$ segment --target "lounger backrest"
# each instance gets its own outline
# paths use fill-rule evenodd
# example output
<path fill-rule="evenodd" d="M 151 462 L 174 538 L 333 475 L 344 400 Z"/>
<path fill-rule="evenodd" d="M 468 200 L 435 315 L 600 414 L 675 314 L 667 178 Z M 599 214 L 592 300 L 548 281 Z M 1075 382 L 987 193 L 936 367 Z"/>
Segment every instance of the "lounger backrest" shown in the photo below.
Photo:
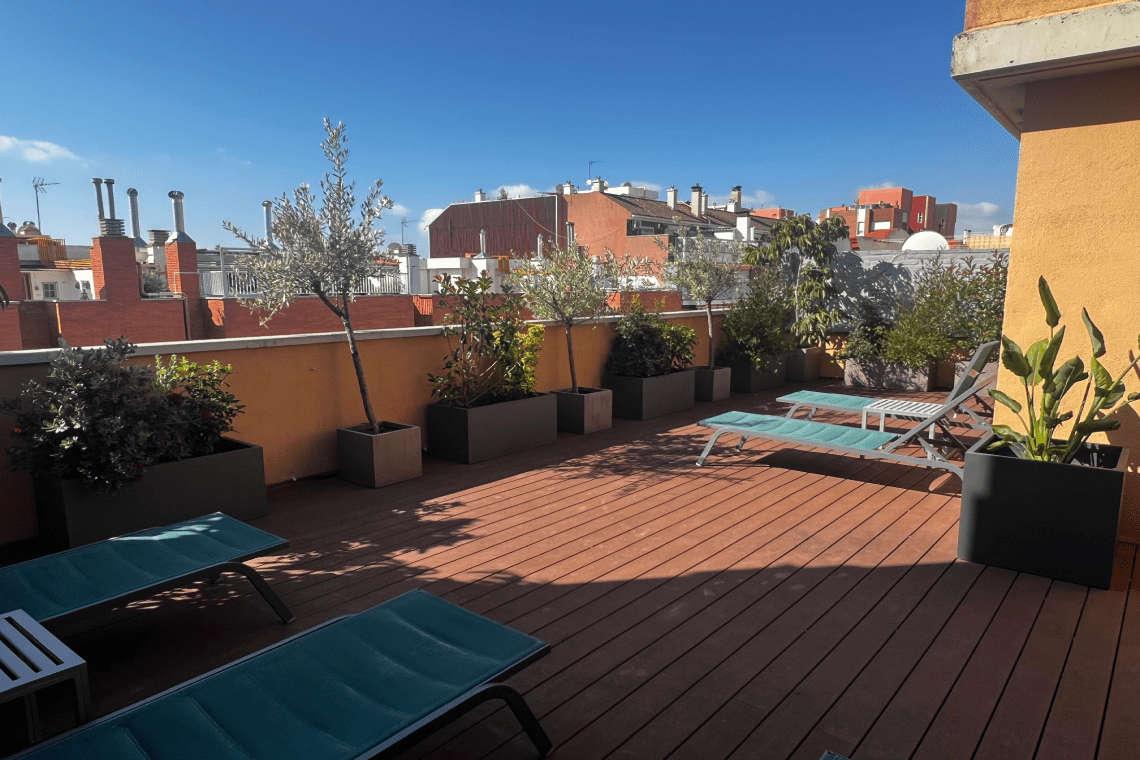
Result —
<path fill-rule="evenodd" d="M 998 346 L 999 341 L 990 341 L 980 345 L 969 362 L 964 372 L 948 395 L 947 400 L 955 397 L 967 391 L 978 381 L 983 369 Z"/>
<path fill-rule="evenodd" d="M 99 721 L 27 755 L 41 760 L 113 760 L 182 760 L 189 757 L 216 760 L 291 757 L 315 760 L 372 757 L 376 748 L 408 726 L 474 688 L 504 676 L 549 650 L 545 643 L 420 591 L 412 591 L 378 606 L 311 631 Z"/>
<path fill-rule="evenodd" d="M 919 422 L 909 431 L 881 450 L 887 452 L 909 442 L 929 427 L 945 417 L 971 398 L 975 396 L 995 381 L 996 377 L 996 370 L 978 376 L 972 384 L 965 390 L 950 398 L 934 412 Z"/>

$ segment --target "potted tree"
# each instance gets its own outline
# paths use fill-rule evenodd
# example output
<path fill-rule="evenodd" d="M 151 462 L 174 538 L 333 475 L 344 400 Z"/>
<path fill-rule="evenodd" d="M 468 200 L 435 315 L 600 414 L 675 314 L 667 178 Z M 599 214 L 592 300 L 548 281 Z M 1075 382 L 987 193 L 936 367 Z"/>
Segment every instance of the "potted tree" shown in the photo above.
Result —
<path fill-rule="evenodd" d="M 694 371 L 689 368 L 696 339 L 695 331 L 691 328 L 665 321 L 658 312 L 645 311 L 639 298 L 635 297 L 615 329 L 615 336 L 603 375 L 603 386 L 613 390 L 613 412 L 616 417 L 642 420 L 694 407 Z"/>
<path fill-rule="evenodd" d="M 65 344 L 51 363 L 50 376 L 28 382 L 19 398 L 4 400 L 4 410 L 15 414 L 14 444 L 7 450 L 13 467 L 32 472 L 41 535 L 53 545 L 74 547 L 126 533 L 190 519 L 217 510 L 243 521 L 268 514 L 262 447 L 224 437 L 243 407 L 226 389 L 230 367 L 216 362 L 203 366 L 173 356 L 167 365 L 159 357 L 154 368 L 123 364 L 136 348 L 122 337 L 98 349 L 72 349 Z"/>
<path fill-rule="evenodd" d="M 753 266 L 765 262 L 777 262 L 792 274 L 794 312 L 790 330 L 799 345 L 788 355 L 787 374 L 789 380 L 802 381 L 818 379 L 823 348 L 830 328 L 840 320 L 841 314 L 829 305 L 834 292 L 832 263 L 837 251 L 836 242 L 847 238 L 850 234 L 842 216 L 835 216 L 818 223 L 806 214 L 775 222 L 770 231 L 771 241 L 765 246 L 746 248 L 744 262 Z"/>
<path fill-rule="evenodd" d="M 1114 379 L 1099 361 L 1106 352 L 1103 336 L 1084 309 L 1081 316 L 1093 348 L 1088 365 L 1076 356 L 1056 366 L 1066 327 L 1057 328 L 1062 315 L 1044 277 L 1039 278 L 1039 290 L 1050 334 L 1024 351 L 1010 337 L 1002 335 L 1002 363 L 1021 383 L 1025 402 L 996 389 L 989 394 L 1016 416 L 1020 429 L 996 423 L 988 446 L 972 448 L 966 455 L 957 556 L 963 559 L 1106 589 L 1112 573 L 1128 455 L 1128 449 L 1088 442 L 1092 433 L 1116 431 L 1121 425 L 1114 413 L 1136 400 L 1140 393 L 1127 394 L 1123 380 L 1140 362 L 1138 356 Z M 1084 382 L 1079 406 L 1064 401 L 1068 393 Z M 1060 430 L 1069 422 L 1067 433 Z"/>
<path fill-rule="evenodd" d="M 718 351 L 720 361 L 731 367 L 731 391 L 752 394 L 784 383 L 786 369 L 786 357 L 793 344 L 785 328 L 792 314 L 792 306 L 790 290 L 774 265 L 753 267 L 749 294 L 732 305 L 722 324 L 724 339 Z"/>
<path fill-rule="evenodd" d="M 695 392 L 697 401 L 715 401 L 728 398 L 731 390 L 732 372 L 731 367 L 716 367 L 716 338 L 713 319 L 713 304 L 734 294 L 741 287 L 739 246 L 734 242 L 727 246 L 718 245 L 719 241 L 706 239 L 699 231 L 692 243 L 679 251 L 675 244 L 668 245 L 669 260 L 664 271 L 666 281 L 681 289 L 688 299 L 702 304 L 706 313 L 708 336 L 708 361 L 706 366 L 695 368 Z"/>
<path fill-rule="evenodd" d="M 442 308 L 447 309 L 444 331 L 451 346 L 441 375 L 428 374 L 434 396 L 440 400 L 426 407 L 429 454 L 469 464 L 557 442 L 557 403 L 554 395 L 536 393 L 535 371 L 545 330 L 541 325 L 526 325 L 521 316 L 521 296 L 509 289 L 500 295 L 493 292 L 493 280 L 484 273 L 477 279 L 455 278 L 445 274 L 438 277 Z"/>
<path fill-rule="evenodd" d="M 354 218 L 355 182 L 347 180 L 346 163 L 349 155 L 343 122 L 334 127 L 327 118 L 323 121 L 327 137 L 321 146 L 333 169 L 322 182 L 323 202 L 319 209 L 307 183 L 294 191 L 292 200 L 285 194 L 274 202 L 272 230 L 280 247 L 263 238 L 256 238 L 226 220 L 222 225 L 255 252 L 245 260 L 261 292 L 247 303 L 262 313 L 263 324 L 302 294 L 315 294 L 343 324 L 367 423 L 337 430 L 339 474 L 345 480 L 374 488 L 418 477 L 422 474 L 422 438 L 417 426 L 379 420 L 373 410 L 352 320 L 352 305 L 362 282 L 381 273 L 380 259 L 384 251 L 385 231 L 374 226 L 393 202 L 382 194 L 382 181 L 377 180 L 359 207 L 359 218 Z"/>
<path fill-rule="evenodd" d="M 612 289 L 620 289 L 646 267 L 644 261 L 630 258 L 620 261 L 608 250 L 601 256 L 591 256 L 587 247 L 571 245 L 564 247 L 548 241 L 543 250 L 519 261 L 506 281 L 520 292 L 526 305 L 537 318 L 555 320 L 565 331 L 570 374 L 571 388 L 552 391 L 557 403 L 558 430 L 583 435 L 612 427 L 612 391 L 605 388 L 581 387 L 578 381 L 573 342 L 573 328 L 577 325 L 591 323 L 612 312 L 610 301 Z"/>

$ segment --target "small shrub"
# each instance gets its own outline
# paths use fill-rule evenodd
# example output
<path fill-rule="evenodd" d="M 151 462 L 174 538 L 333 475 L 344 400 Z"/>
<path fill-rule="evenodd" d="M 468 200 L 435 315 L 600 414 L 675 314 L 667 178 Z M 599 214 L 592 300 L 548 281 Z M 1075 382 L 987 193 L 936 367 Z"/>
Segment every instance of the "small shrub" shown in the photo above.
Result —
<path fill-rule="evenodd" d="M 153 270 L 146 270 L 143 275 L 143 288 L 145 293 L 151 294 L 169 291 L 168 284 L 166 277 L 158 272 Z"/>
<path fill-rule="evenodd" d="M 172 355 L 167 365 L 163 364 L 162 357 L 156 357 L 155 375 L 152 386 L 157 393 L 164 395 L 171 407 L 178 428 L 178 434 L 171 437 L 172 450 L 165 453 L 168 458 L 178 459 L 205 455 L 212 452 L 225 432 L 232 430 L 233 422 L 245 405 L 238 404 L 234 395 L 225 390 L 226 380 L 232 371 L 231 365 L 223 365 L 216 360 L 205 366 Z"/>
<path fill-rule="evenodd" d="M 849 335 L 843 349 L 837 353 L 837 358 L 859 361 L 874 361 L 883 359 L 887 335 L 892 327 L 873 303 L 861 302 L 857 308 L 856 326 Z"/>
<path fill-rule="evenodd" d="M 658 376 L 686 368 L 691 362 L 696 338 L 695 331 L 691 328 L 667 322 L 656 312 L 647 311 L 636 295 L 615 329 L 615 336 L 605 369 L 609 375 L 646 378 Z"/>
<path fill-rule="evenodd" d="M 748 362 L 756 369 L 762 369 L 769 359 L 787 354 L 794 346 L 787 328 L 793 316 L 794 306 L 790 287 L 781 279 L 775 266 L 761 266 L 753 269 L 750 294 L 731 306 L 722 323 L 722 331 L 725 337 L 717 356 L 718 362 L 728 364 Z"/>

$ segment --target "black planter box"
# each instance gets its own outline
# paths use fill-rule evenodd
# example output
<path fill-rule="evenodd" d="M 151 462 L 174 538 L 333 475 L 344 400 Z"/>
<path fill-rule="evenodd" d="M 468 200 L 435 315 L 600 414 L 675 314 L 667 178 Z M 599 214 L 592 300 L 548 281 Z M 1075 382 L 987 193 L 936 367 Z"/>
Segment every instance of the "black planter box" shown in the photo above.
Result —
<path fill-rule="evenodd" d="M 711 402 L 727 399 L 731 394 L 731 381 L 732 371 L 730 367 L 698 367 L 693 369 L 695 374 L 695 400 Z"/>
<path fill-rule="evenodd" d="M 758 370 L 749 362 L 733 363 L 731 368 L 732 374 L 731 391 L 741 393 L 755 393 L 782 385 L 785 380 L 787 362 L 784 356 L 777 356 L 768 359 L 763 368 Z"/>
<path fill-rule="evenodd" d="M 559 431 L 581 434 L 588 434 L 612 427 L 612 405 L 613 395 L 611 390 L 602 388 L 588 388 L 579 386 L 577 394 L 569 389 L 556 390 L 551 393 L 557 398 L 557 423 Z"/>
<path fill-rule="evenodd" d="M 865 361 L 846 359 L 844 365 L 844 383 L 849 386 L 861 386 L 886 389 L 916 391 L 929 391 L 933 390 L 934 373 L 930 367 L 919 369 L 912 369 L 904 365 L 880 361 Z"/>
<path fill-rule="evenodd" d="M 463 408 L 437 403 L 427 405 L 426 416 L 429 455 L 470 464 L 557 442 L 557 401 L 553 394 L 542 394 L 534 397 L 469 408 Z"/>
<path fill-rule="evenodd" d="M 692 368 L 656 377 L 642 378 L 605 375 L 601 384 L 613 391 L 613 416 L 626 419 L 643 420 L 695 407 L 695 374 Z"/>
<path fill-rule="evenodd" d="M 341 479 L 367 487 L 376 488 L 420 477 L 422 473 L 422 445 L 420 428 L 415 426 L 383 421 L 380 434 L 373 434 L 368 423 L 337 430 L 338 466 Z"/>
<path fill-rule="evenodd" d="M 108 493 L 93 492 L 79 481 L 40 476 L 33 479 L 41 535 L 55 547 L 76 547 L 143 529 L 167 525 L 219 511 L 244 522 L 268 514 L 263 451 L 259 446 L 224 437 L 213 454 L 149 466 L 140 480 Z"/>
<path fill-rule="evenodd" d="M 1108 588 L 1113 569 L 1128 449 L 1091 443 L 1078 458 L 1086 462 L 1096 461 L 1098 467 L 1021 460 L 1006 449 L 987 451 L 983 450 L 967 452 L 965 460 L 957 557 L 965 560 L 1099 588 Z"/>
<path fill-rule="evenodd" d="M 794 348 L 785 359 L 786 373 L 786 378 L 791 381 L 801 382 L 819 379 L 821 361 L 823 354 L 823 349 L 818 346 Z"/>

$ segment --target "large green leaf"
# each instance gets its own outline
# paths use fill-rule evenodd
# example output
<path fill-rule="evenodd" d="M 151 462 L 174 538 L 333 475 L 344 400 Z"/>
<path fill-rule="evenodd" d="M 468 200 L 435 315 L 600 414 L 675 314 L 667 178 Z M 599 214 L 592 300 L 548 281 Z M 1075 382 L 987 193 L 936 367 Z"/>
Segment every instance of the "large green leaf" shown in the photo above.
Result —
<path fill-rule="evenodd" d="M 1062 326 L 1060 330 L 1055 334 L 1042 354 L 1038 368 L 1038 375 L 1044 380 L 1048 381 L 1053 376 L 1053 367 L 1064 337 L 1066 327 Z"/>
<path fill-rule="evenodd" d="M 1044 276 L 1039 277 L 1039 294 L 1046 313 L 1046 322 L 1051 328 L 1055 328 L 1059 323 L 1061 313 L 1048 284 Z"/>
<path fill-rule="evenodd" d="M 1098 358 L 1104 355 L 1106 351 L 1103 335 L 1099 329 L 1094 324 L 1088 314 L 1087 309 L 1082 309 L 1082 318 L 1090 337 L 1094 354 L 1094 357 Z"/>
<path fill-rule="evenodd" d="M 1031 384 L 1036 385 L 1042 378 L 1043 374 L 1038 370 L 1043 367 L 1042 359 L 1049 345 L 1048 339 L 1042 339 L 1032 344 L 1025 352 L 1025 357 L 1033 373 L 1031 379 Z"/>
<path fill-rule="evenodd" d="M 1017 401 L 998 389 L 993 389 L 988 392 L 992 398 L 1009 408 L 1015 413 L 1020 413 L 1022 409 L 1022 405 Z"/>
<path fill-rule="evenodd" d="M 1008 370 L 1018 377 L 1023 379 L 1028 379 L 1033 370 L 1021 348 L 1011 339 L 1004 335 L 1001 337 L 1003 349 L 1001 354 L 1003 364 Z"/>
<path fill-rule="evenodd" d="M 1097 396 L 1104 396 L 1112 388 L 1114 381 L 1110 374 L 1099 362 L 1095 356 L 1090 361 L 1090 372 L 1097 391 Z"/>
<path fill-rule="evenodd" d="M 1076 424 L 1074 429 L 1078 435 L 1085 436 L 1095 432 L 1105 432 L 1117 430 L 1120 426 L 1120 421 L 1112 417 L 1102 418 L 1082 421 Z"/>

